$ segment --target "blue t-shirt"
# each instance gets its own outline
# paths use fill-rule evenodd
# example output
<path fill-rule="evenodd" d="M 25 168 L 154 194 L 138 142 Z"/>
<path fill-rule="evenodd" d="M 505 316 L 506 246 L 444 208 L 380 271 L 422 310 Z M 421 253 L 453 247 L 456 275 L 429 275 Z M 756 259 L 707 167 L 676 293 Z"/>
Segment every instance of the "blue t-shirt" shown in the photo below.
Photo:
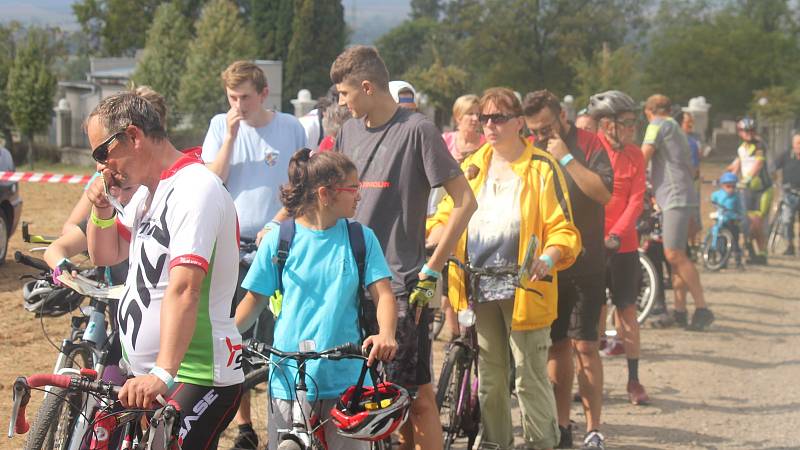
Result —
<path fill-rule="evenodd" d="M 359 310 L 358 287 L 359 277 L 355 259 L 349 244 L 347 220 L 342 218 L 332 227 L 325 230 L 311 230 L 298 223 L 290 251 L 283 270 L 282 278 L 284 294 L 281 312 L 275 323 L 273 347 L 283 351 L 298 351 L 300 341 L 313 340 L 317 350 L 324 350 L 339 345 L 360 340 L 358 317 Z M 307 362 L 308 396 L 310 400 L 335 398 L 348 387 L 355 384 L 363 364 L 362 360 L 343 360 L 337 361 L 317 360 Z M 279 227 L 267 233 L 259 248 L 254 261 L 241 287 L 269 298 L 277 288 L 277 266 L 273 262 L 279 243 Z M 365 282 L 367 286 L 392 276 L 373 230 L 363 226 L 366 247 Z M 271 369 L 270 389 L 273 397 L 286 400 L 294 398 L 294 384 L 296 373 L 294 361 L 281 364 L 282 369 Z"/>
<path fill-rule="evenodd" d="M 290 159 L 295 152 L 306 145 L 306 137 L 304 129 L 296 118 L 287 114 L 275 112 L 271 121 L 264 127 L 254 128 L 242 121 L 235 140 L 230 162 L 230 172 L 225 184 L 234 200 L 238 217 L 241 236 L 254 239 L 259 231 L 275 216 L 282 206 L 279 197 L 279 188 L 288 181 L 288 167 Z M 211 121 L 202 148 L 202 160 L 208 164 L 214 160 L 221 147 L 227 131 L 226 114 L 217 114 Z"/>
<path fill-rule="evenodd" d="M 744 215 L 741 201 L 737 191 L 735 191 L 729 195 L 724 189 L 719 189 L 711 194 L 711 200 L 718 208 L 720 213 L 727 220 L 740 220 Z M 720 205 L 723 208 L 719 208 Z"/>

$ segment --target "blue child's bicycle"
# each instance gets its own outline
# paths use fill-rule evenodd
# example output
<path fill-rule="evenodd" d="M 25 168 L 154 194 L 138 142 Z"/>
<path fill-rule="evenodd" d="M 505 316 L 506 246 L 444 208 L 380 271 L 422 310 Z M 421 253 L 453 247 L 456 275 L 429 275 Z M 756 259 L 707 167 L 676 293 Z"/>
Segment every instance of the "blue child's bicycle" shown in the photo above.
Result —
<path fill-rule="evenodd" d="M 735 254 L 737 266 L 741 266 L 741 252 L 738 241 L 740 222 L 739 220 L 732 218 L 731 210 L 721 205 L 714 203 L 717 210 L 711 213 L 710 218 L 715 222 L 708 231 L 704 239 L 702 252 L 703 264 L 708 270 L 715 271 L 725 267 L 732 254 Z"/>

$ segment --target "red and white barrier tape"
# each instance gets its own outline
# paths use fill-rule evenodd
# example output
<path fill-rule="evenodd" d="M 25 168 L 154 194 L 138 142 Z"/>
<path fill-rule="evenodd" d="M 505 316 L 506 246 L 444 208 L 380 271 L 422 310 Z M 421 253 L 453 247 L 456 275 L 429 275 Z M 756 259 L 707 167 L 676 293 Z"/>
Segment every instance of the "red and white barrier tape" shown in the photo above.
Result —
<path fill-rule="evenodd" d="M 13 182 L 22 181 L 36 183 L 57 183 L 80 184 L 85 184 L 91 179 L 92 175 L 68 175 L 48 173 L 22 172 L 10 172 L 0 171 L 0 181 L 8 181 Z"/>

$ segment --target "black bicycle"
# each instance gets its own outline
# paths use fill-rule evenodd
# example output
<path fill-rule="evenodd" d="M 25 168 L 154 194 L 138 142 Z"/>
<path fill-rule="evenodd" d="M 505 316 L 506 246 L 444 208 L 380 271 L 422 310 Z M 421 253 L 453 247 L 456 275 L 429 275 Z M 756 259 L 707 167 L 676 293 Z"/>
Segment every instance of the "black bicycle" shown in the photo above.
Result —
<path fill-rule="evenodd" d="M 767 244 L 768 250 L 772 255 L 782 255 L 789 249 L 793 242 L 786 234 L 786 230 L 787 226 L 784 222 L 784 209 L 791 211 L 792 207 L 788 202 L 785 191 L 788 190 L 788 194 L 800 199 L 800 190 L 785 187 L 775 215 L 770 225 Z"/>
<path fill-rule="evenodd" d="M 451 257 L 448 262 L 454 264 L 467 275 L 467 292 L 468 308 L 458 312 L 458 321 L 462 331 L 460 336 L 452 342 L 447 351 L 437 384 L 436 399 L 444 434 L 444 449 L 449 450 L 458 438 L 467 438 L 467 449 L 471 450 L 476 443 L 480 444 L 481 414 L 478 398 L 478 346 L 475 326 L 476 316 L 473 309 L 477 299 L 480 281 L 482 277 L 507 280 L 517 288 L 537 292 L 522 285 L 519 279 L 526 276 L 519 266 L 514 265 L 508 266 L 473 267 L 468 261 L 463 262 Z M 538 240 L 533 238 L 524 259 L 523 267 L 527 267 L 536 251 Z M 543 277 L 543 281 L 552 281 L 552 276 Z"/>
<path fill-rule="evenodd" d="M 59 353 L 53 369 L 53 375 L 78 375 L 87 369 L 101 377 L 105 373 L 112 347 L 116 345 L 117 333 L 108 305 L 122 292 L 82 275 L 69 277 L 68 286 L 55 286 L 52 282 L 52 272 L 43 260 L 15 252 L 15 258 L 17 262 L 39 270 L 39 274 L 33 276 L 35 289 L 27 294 L 42 296 L 39 306 L 41 310 L 52 307 L 48 302 L 60 301 L 69 303 L 64 311 L 78 311 L 71 319 L 71 329 L 69 337 L 62 340 L 60 346 L 50 341 L 42 323 L 43 334 Z M 55 449 L 76 449 L 91 426 L 89 419 L 100 406 L 97 399 L 84 392 L 74 391 L 68 392 L 56 385 L 45 387 L 46 393 L 33 424 L 33 428 L 25 445 L 25 450 Z M 77 309 L 87 296 L 90 300 L 88 306 Z M 38 314 L 42 321 L 45 314 Z M 85 275 L 93 274 L 90 269 Z M 37 295 L 36 289 L 43 291 Z M 69 296 L 65 301 L 64 295 Z"/>
<path fill-rule="evenodd" d="M 179 435 L 181 420 L 179 405 L 171 401 L 152 409 L 143 410 L 135 409 L 118 409 L 117 404 L 117 397 L 121 387 L 101 380 L 97 380 L 97 372 L 87 369 L 76 375 L 36 374 L 26 377 L 18 377 L 13 384 L 12 412 L 9 426 L 8 437 L 12 438 L 15 434 L 25 434 L 30 430 L 31 438 L 38 434 L 43 434 L 43 429 L 31 428 L 26 419 L 26 407 L 31 397 L 31 390 L 41 390 L 48 385 L 58 389 L 58 393 L 54 390 L 48 394 L 64 398 L 89 396 L 96 399 L 99 407 L 92 416 L 85 416 L 83 411 L 76 405 L 70 405 L 70 409 L 83 416 L 91 426 L 68 448 L 94 450 L 111 450 L 113 437 L 117 436 L 118 443 L 113 448 L 137 450 L 180 450 Z M 143 415 L 149 415 L 147 428 L 142 427 Z"/>

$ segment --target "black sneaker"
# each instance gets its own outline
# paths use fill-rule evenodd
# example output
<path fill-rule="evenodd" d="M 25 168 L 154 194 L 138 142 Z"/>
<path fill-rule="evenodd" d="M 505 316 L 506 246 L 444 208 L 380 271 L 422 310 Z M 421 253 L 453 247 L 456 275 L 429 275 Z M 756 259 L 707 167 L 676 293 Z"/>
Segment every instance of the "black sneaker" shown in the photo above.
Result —
<path fill-rule="evenodd" d="M 686 329 L 694 331 L 702 331 L 708 327 L 715 319 L 713 312 L 707 308 L 699 308 L 695 310 L 693 315 L 691 325 Z"/>
<path fill-rule="evenodd" d="M 795 250 L 793 244 L 789 244 L 789 245 L 785 251 L 783 252 L 783 256 L 794 256 L 795 254 Z"/>
<path fill-rule="evenodd" d="M 597 430 L 592 430 L 585 436 L 582 449 L 605 450 L 604 436 Z"/>
<path fill-rule="evenodd" d="M 766 255 L 762 254 L 755 254 L 757 255 L 752 255 L 748 261 L 748 264 L 753 265 L 766 265 L 768 264 Z"/>
<path fill-rule="evenodd" d="M 251 424 L 246 425 L 240 425 L 238 428 L 238 434 L 234 440 L 232 450 L 257 450 L 259 439 Z"/>
<path fill-rule="evenodd" d="M 559 426 L 560 436 L 560 440 L 556 448 L 561 449 L 570 449 L 573 447 L 572 426 L 571 424 L 566 427 Z"/>
<path fill-rule="evenodd" d="M 679 327 L 686 328 L 688 324 L 688 315 L 687 311 L 682 311 L 674 310 L 673 313 L 674 324 Z"/>

